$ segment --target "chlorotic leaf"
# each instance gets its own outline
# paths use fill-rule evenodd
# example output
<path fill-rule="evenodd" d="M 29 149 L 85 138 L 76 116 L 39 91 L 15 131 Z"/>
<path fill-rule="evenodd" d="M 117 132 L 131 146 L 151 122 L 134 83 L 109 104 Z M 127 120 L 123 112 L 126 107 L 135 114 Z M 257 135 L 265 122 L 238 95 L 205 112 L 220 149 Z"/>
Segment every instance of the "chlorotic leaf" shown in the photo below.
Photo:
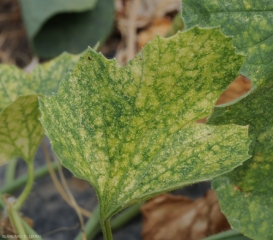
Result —
<path fill-rule="evenodd" d="M 0 111 L 14 101 L 20 96 L 25 95 L 36 94 L 40 94 L 47 95 L 57 91 L 59 86 L 60 80 L 65 77 L 69 69 L 74 67 L 80 56 L 64 53 L 58 57 L 44 64 L 38 66 L 30 73 L 26 73 L 14 66 L 8 65 L 0 65 L 0 74 L 1 78 L 0 93 Z"/>
<path fill-rule="evenodd" d="M 52 92 L 58 90 L 60 79 L 65 77 L 69 69 L 73 67 L 79 58 L 80 57 L 67 54 L 63 54 L 57 58 L 45 64 L 41 65 L 34 69 L 32 73 L 28 74 L 25 73 L 14 66 L 4 65 L 0 65 L 1 84 L 0 89 L 0 144 L 1 151 L 0 158 L 0 165 L 6 162 L 12 157 L 21 157 L 27 161 L 31 161 L 43 136 L 44 132 L 39 120 L 38 99 L 36 95 L 39 94 L 52 94 Z"/>
<path fill-rule="evenodd" d="M 106 220 L 126 206 L 152 197 L 160 193 L 196 182 L 209 179 L 231 170 L 249 158 L 247 127 L 232 125 L 218 127 L 195 123 L 197 120 L 208 115 L 217 99 L 222 92 L 235 77 L 244 58 L 235 54 L 235 50 L 231 45 L 231 38 L 224 37 L 218 29 L 202 30 L 195 28 L 187 32 L 180 33 L 168 39 L 158 37 L 146 45 L 140 54 L 125 67 L 120 67 L 115 60 L 107 60 L 102 55 L 89 50 L 80 60 L 73 71 L 62 84 L 56 96 L 40 98 L 41 121 L 51 141 L 54 150 L 64 165 L 78 177 L 88 180 L 96 189 L 100 203 L 102 221 Z"/>
<path fill-rule="evenodd" d="M 273 166 L 272 161 L 273 153 L 272 149 L 273 139 L 272 131 L 273 127 L 273 111 L 272 107 L 273 97 L 272 92 L 273 88 L 272 84 L 273 66 L 272 62 L 273 58 L 273 31 L 272 27 L 273 19 L 273 2 L 265 0 L 258 1 L 248 0 L 242 1 L 236 0 L 227 2 L 227 1 L 184 0 L 183 16 L 187 27 L 198 25 L 205 27 L 211 27 L 221 25 L 221 29 L 225 34 L 234 36 L 233 44 L 237 49 L 237 51 L 247 54 L 245 62 L 241 69 L 241 73 L 247 76 L 251 79 L 253 86 L 252 90 L 245 96 L 233 102 L 222 106 L 216 107 L 208 122 L 211 125 L 234 124 L 250 126 L 249 130 L 250 138 L 252 142 L 250 146 L 250 153 L 253 157 L 242 166 L 229 173 L 214 180 L 212 184 L 218 195 L 220 204 L 232 227 L 243 233 L 251 238 L 264 240 L 273 238 L 272 225 L 271 221 L 273 212 L 273 200 L 270 193 L 273 191 L 272 178 L 272 174 Z"/>
<path fill-rule="evenodd" d="M 38 145 L 39 145 L 44 133 L 43 129 L 38 119 L 40 114 L 38 107 L 37 95 L 29 95 L 20 97 L 14 102 L 3 110 L 0 115 L 0 144 L 1 148 L 0 157 L 0 164 L 2 164 L 13 157 L 21 157 L 27 161 L 32 161 L 36 152 Z"/>

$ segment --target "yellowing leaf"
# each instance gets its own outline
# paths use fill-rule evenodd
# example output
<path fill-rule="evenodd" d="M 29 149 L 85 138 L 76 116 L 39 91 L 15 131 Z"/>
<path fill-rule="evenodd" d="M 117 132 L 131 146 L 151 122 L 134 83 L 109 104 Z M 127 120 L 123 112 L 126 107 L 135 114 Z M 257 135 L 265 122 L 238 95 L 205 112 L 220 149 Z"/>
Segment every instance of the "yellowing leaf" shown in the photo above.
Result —
<path fill-rule="evenodd" d="M 14 66 L 6 65 L 0 65 L 0 79 L 1 83 L 0 88 L 0 111 L 14 101 L 20 96 L 24 95 L 37 94 L 51 94 L 57 91 L 59 86 L 60 80 L 65 77 L 69 69 L 75 65 L 79 58 L 79 56 L 64 53 L 58 57 L 53 60 L 42 65 L 38 65 L 33 71 L 34 72 L 28 74 Z"/>
<path fill-rule="evenodd" d="M 0 147 L 1 151 L 0 156 L 0 165 L 3 164 L 12 157 L 21 157 L 27 161 L 33 160 L 35 153 L 44 133 L 43 129 L 39 121 L 38 99 L 36 95 L 39 94 L 52 94 L 53 91 L 57 91 L 61 79 L 65 77 L 69 69 L 74 66 L 79 56 L 64 54 L 49 62 L 34 69 L 32 73 L 27 74 L 13 66 L 4 65 L 0 65 L 0 110 L 2 110 L 0 114 Z"/>
<path fill-rule="evenodd" d="M 20 156 L 27 161 L 33 160 L 35 154 L 38 146 L 43 136 L 44 132 L 42 127 L 38 120 L 40 113 L 38 107 L 37 95 L 28 95 L 20 97 L 12 104 L 6 108 L 1 112 L 0 117 L 0 144 L 1 148 L 0 157 L 0 164 L 2 164 L 6 161 L 14 157 Z"/>
<path fill-rule="evenodd" d="M 230 39 L 223 36 L 218 29 L 202 30 L 195 28 L 187 32 L 180 33 L 169 39 L 158 37 L 146 45 L 142 52 L 125 67 L 120 67 L 115 60 L 109 60 L 91 50 L 87 52 L 62 84 L 57 95 L 40 99 L 40 107 L 42 114 L 41 120 L 55 151 L 64 165 L 78 177 L 88 180 L 96 189 L 100 203 L 101 213 L 101 221 L 105 221 L 126 206 L 147 199 L 160 193 L 196 182 L 209 179 L 231 170 L 249 158 L 248 147 L 247 127 L 232 125 L 217 127 L 199 124 L 195 121 L 208 115 L 217 99 L 222 92 L 235 77 L 244 57 L 236 55 Z"/>

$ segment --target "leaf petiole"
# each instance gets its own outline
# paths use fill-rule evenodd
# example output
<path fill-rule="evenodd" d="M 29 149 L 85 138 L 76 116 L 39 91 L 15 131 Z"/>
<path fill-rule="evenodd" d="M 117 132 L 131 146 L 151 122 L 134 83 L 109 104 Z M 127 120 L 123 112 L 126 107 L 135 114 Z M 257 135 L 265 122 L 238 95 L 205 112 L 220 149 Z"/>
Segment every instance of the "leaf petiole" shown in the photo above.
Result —
<path fill-rule="evenodd" d="M 20 216 L 18 212 L 15 208 L 14 205 L 12 206 L 13 205 L 9 206 L 8 210 L 10 218 L 16 230 L 17 234 L 22 236 L 26 236 L 25 230 L 21 220 Z"/>
<path fill-rule="evenodd" d="M 18 211 L 21 207 L 28 196 L 32 188 L 34 180 L 34 165 L 33 161 L 29 161 L 28 163 L 27 161 L 28 169 L 28 178 L 27 183 L 25 188 L 19 197 L 16 201 L 16 202 L 13 207 L 14 207 L 14 209 Z"/>
<path fill-rule="evenodd" d="M 111 228 L 110 219 L 106 219 L 108 220 L 101 220 L 101 224 L 103 235 L 105 240 L 113 240 Z"/>
<path fill-rule="evenodd" d="M 13 182 L 15 175 L 15 171 L 16 169 L 17 159 L 15 158 L 11 159 L 10 159 L 7 165 L 5 173 L 5 185 L 11 184 Z"/>
<path fill-rule="evenodd" d="M 32 237 L 35 236 L 35 240 L 40 240 L 42 239 L 40 235 L 36 233 L 36 231 L 29 226 L 22 217 L 19 216 L 23 226 L 26 232 L 27 236 L 31 236 L 32 234 Z"/>
<path fill-rule="evenodd" d="M 0 189 L 0 194 L 7 193 L 11 193 L 17 189 L 22 186 L 27 182 L 28 176 L 27 174 L 14 180 L 13 182 L 6 185 L 6 184 L 2 187 Z M 49 170 L 47 166 L 48 165 L 45 165 L 36 170 L 35 171 L 34 175 L 34 179 L 38 179 L 43 177 L 47 175 L 48 175 Z M 55 171 L 57 168 L 57 163 L 53 162 L 52 165 L 52 167 Z"/>

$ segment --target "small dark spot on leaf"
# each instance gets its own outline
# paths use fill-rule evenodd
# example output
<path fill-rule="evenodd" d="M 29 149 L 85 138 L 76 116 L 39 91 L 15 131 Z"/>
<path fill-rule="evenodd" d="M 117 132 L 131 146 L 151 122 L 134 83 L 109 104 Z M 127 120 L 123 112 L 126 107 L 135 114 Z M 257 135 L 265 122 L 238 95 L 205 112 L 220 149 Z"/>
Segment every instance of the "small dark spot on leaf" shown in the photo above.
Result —
<path fill-rule="evenodd" d="M 88 56 L 88 60 L 91 60 L 91 58 L 92 57 Z"/>

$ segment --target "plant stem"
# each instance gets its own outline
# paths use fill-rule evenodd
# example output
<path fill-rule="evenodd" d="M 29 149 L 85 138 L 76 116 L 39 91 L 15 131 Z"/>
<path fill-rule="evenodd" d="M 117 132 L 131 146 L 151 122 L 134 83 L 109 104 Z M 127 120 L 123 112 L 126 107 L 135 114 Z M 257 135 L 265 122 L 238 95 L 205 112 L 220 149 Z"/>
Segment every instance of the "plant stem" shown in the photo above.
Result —
<path fill-rule="evenodd" d="M 249 238 L 245 236 L 241 233 L 235 230 L 229 230 L 224 232 L 218 233 L 220 234 L 213 235 L 202 240 L 249 240 Z"/>
<path fill-rule="evenodd" d="M 9 215 L 12 222 L 15 228 L 18 235 L 26 235 L 25 230 L 21 221 L 21 219 L 18 212 L 17 211 L 14 207 L 14 205 L 12 206 L 13 205 L 9 206 Z"/>
<path fill-rule="evenodd" d="M 97 205 L 97 206 L 93 212 L 92 211 L 92 215 L 89 219 L 85 225 L 84 230 L 86 234 L 86 238 L 90 240 L 92 240 L 100 231 L 100 218 L 99 205 Z M 75 240 L 82 240 L 82 234 L 81 232 L 76 236 Z"/>
<path fill-rule="evenodd" d="M 0 194 L 7 193 L 11 193 L 17 189 L 22 186 L 27 182 L 28 176 L 27 174 L 23 176 L 13 181 L 13 182 L 6 185 L 1 188 L 0 189 Z M 49 173 L 48 167 L 45 164 L 45 166 L 38 168 L 40 169 L 35 170 L 34 177 L 34 179 L 37 179 L 41 178 Z M 57 163 L 52 163 L 52 167 L 55 171 L 57 168 Z"/>
<path fill-rule="evenodd" d="M 0 208 L 4 209 L 5 205 L 5 203 L 4 203 L 2 194 L 0 194 Z"/>
<path fill-rule="evenodd" d="M 108 220 L 101 221 L 101 225 L 103 234 L 105 240 L 113 240 L 112 235 L 110 220 L 111 219 L 106 219 Z"/>
<path fill-rule="evenodd" d="M 111 220 L 111 227 L 113 231 L 118 229 L 120 228 L 130 221 L 130 220 L 138 215 L 140 211 L 140 206 L 137 204 L 128 208 L 123 211 L 118 215 Z M 98 205 L 93 212 L 91 217 L 89 219 L 85 225 L 85 232 L 88 240 L 93 240 L 96 235 L 101 231 L 99 216 L 99 205 Z M 82 240 L 82 236 L 80 232 L 75 239 L 76 240 Z"/>
<path fill-rule="evenodd" d="M 140 206 L 137 204 L 134 205 L 126 209 L 118 215 L 116 217 L 115 216 L 111 222 L 111 226 L 113 231 L 118 229 L 125 225 L 127 223 L 133 218 L 137 216 L 140 212 Z"/>
<path fill-rule="evenodd" d="M 16 167 L 17 161 L 17 159 L 15 158 L 11 159 L 10 159 L 7 165 L 5 173 L 5 185 L 11 184 L 13 180 L 14 180 Z"/>
<path fill-rule="evenodd" d="M 31 161 L 27 163 L 28 165 L 28 178 L 27 183 L 25 188 L 19 197 L 16 201 L 16 202 L 13 207 L 18 211 L 21 207 L 28 196 L 32 188 L 34 180 L 34 165 L 33 161 Z"/>
<path fill-rule="evenodd" d="M 20 219 L 27 235 L 28 236 L 33 235 L 31 236 L 35 236 L 35 240 L 38 240 L 36 239 L 40 240 L 42 239 L 39 234 L 36 233 L 25 221 L 21 216 Z"/>

